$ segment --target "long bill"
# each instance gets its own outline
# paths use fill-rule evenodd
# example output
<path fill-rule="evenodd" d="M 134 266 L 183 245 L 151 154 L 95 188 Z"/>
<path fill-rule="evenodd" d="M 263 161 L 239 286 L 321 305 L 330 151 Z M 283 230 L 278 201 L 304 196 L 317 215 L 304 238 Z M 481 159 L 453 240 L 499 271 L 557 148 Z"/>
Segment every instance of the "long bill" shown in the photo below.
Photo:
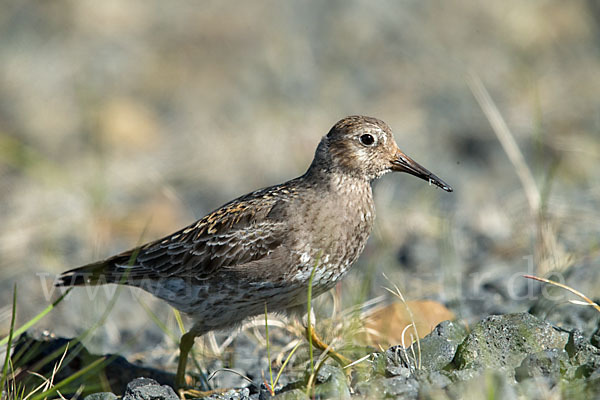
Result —
<path fill-rule="evenodd" d="M 395 158 L 392 162 L 392 171 L 405 172 L 427 181 L 431 184 L 433 184 L 448 192 L 452 192 L 454 190 L 441 179 L 400 151 L 398 151 Z"/>

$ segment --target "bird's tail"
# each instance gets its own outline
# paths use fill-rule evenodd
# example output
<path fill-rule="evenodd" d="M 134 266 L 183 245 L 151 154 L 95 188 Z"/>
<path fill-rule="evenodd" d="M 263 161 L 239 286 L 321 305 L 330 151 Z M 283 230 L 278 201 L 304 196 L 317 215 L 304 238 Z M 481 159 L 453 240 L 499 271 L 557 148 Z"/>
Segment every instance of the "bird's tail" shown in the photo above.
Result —
<path fill-rule="evenodd" d="M 66 287 L 88 285 L 95 285 L 105 283 L 109 283 L 107 280 L 107 275 L 105 271 L 107 270 L 107 265 L 105 261 L 101 261 L 93 263 L 87 265 L 72 269 L 62 273 L 55 282 L 55 286 L 60 287 Z"/>
<path fill-rule="evenodd" d="M 110 258 L 92 263 L 64 272 L 56 279 L 55 286 L 60 287 L 67 287 L 89 285 L 99 285 L 111 283 L 118 283 L 127 284 L 129 269 L 118 266 L 126 266 L 132 264 L 131 260 L 133 251 L 129 251 Z"/>

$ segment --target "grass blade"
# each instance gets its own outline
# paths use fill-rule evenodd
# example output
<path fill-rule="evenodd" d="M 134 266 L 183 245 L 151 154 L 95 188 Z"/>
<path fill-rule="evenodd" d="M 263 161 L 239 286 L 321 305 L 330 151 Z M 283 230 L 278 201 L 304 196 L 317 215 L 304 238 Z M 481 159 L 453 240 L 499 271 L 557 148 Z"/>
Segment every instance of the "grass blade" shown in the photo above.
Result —
<path fill-rule="evenodd" d="M 56 300 L 42 311 L 30 320 L 13 332 L 13 337 L 18 336 L 29 329 L 59 304 L 73 288 L 69 288 L 67 291 Z M 6 344 L 9 338 L 5 336 L 0 342 L 0 346 Z"/>
<path fill-rule="evenodd" d="M 31 400 L 40 400 L 44 399 L 53 394 L 58 390 L 63 387 L 67 385 L 76 379 L 89 372 L 97 368 L 101 367 L 102 363 L 106 362 L 107 358 L 103 357 L 96 360 L 84 368 L 83 368 L 55 385 L 51 388 L 31 398 Z"/>
<path fill-rule="evenodd" d="M 12 342 L 14 331 L 14 327 L 16 316 L 17 286 L 15 282 L 13 292 L 13 301 L 11 323 L 7 343 L 7 348 L 2 373 L 2 377 L 0 381 L 0 392 L 4 391 L 4 386 L 7 379 L 8 369 L 10 358 Z"/>
<path fill-rule="evenodd" d="M 172 340 L 175 344 L 179 344 L 179 339 L 176 334 L 170 331 L 167 326 L 152 310 L 139 296 L 136 296 L 136 299 L 140 305 L 145 311 L 150 318 L 159 328 L 162 332 Z"/>
<path fill-rule="evenodd" d="M 312 337 L 311 311 L 312 307 L 312 289 L 314 277 L 319 263 L 322 252 L 321 250 L 316 260 L 309 279 L 307 293 L 307 329 L 309 344 L 309 355 L 311 367 L 311 374 L 314 374 L 313 344 Z"/>
<path fill-rule="evenodd" d="M 273 384 L 272 385 L 273 390 L 277 384 L 280 377 L 283 371 L 293 355 L 302 343 L 303 342 L 299 340 L 298 342 L 290 352 L 288 356 L 283 363 L 279 371 Z"/>
<path fill-rule="evenodd" d="M 274 390 L 273 379 L 272 367 L 271 362 L 270 343 L 269 336 L 268 321 L 267 302 L 265 302 L 265 309 L 264 313 L 265 317 L 265 327 L 266 343 L 267 357 L 269 364 L 269 368 L 270 384 L 272 389 Z"/>

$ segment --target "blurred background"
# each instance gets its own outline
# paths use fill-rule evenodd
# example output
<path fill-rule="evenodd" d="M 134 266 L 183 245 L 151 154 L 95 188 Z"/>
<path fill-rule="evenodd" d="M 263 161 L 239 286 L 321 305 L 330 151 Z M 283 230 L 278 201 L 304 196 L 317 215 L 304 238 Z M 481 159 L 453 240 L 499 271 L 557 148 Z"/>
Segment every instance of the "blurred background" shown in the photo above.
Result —
<path fill-rule="evenodd" d="M 573 2 L 557 0 L 484 2 L 462 1 L 231 1 L 173 2 L 132 0 L 22 1 L 1 0 L 0 29 L 0 334 L 9 331 L 13 285 L 18 286 L 17 325 L 25 323 L 58 296 L 51 287 L 56 274 L 170 233 L 239 195 L 298 176 L 307 169 L 318 141 L 337 120 L 354 113 L 380 117 L 390 125 L 402 150 L 455 187 L 450 195 L 408 175 L 387 175 L 374 185 L 378 216 L 367 250 L 337 291 L 346 305 L 386 295 L 382 286 L 397 285 L 408 300 L 434 299 L 449 307 L 458 317 L 471 322 L 488 314 L 527 310 L 543 293 L 538 285 L 521 278 L 522 273 L 549 274 L 592 296 L 600 296 L 600 3 L 593 0 Z M 89 340 L 92 351 L 119 351 L 126 338 L 139 337 L 131 352 L 164 342 L 162 331 L 149 319 L 140 301 L 174 326 L 168 306 L 139 291 L 125 289 L 105 324 Z M 71 337 L 92 326 L 105 309 L 113 291 L 102 288 L 95 294 L 79 288 L 35 327 Z M 542 204 L 533 211 L 519 176 L 468 85 L 471 76 L 480 77 L 524 156 Z"/>

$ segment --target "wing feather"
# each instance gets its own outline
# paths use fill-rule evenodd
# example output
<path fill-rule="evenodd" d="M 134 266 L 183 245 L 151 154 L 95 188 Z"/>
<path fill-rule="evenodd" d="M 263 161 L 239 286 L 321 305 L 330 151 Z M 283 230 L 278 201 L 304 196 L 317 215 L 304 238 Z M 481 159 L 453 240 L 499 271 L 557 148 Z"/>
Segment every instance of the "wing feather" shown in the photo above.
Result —
<path fill-rule="evenodd" d="M 286 217 L 287 205 L 296 194 L 294 190 L 284 184 L 250 193 L 226 204 L 193 224 L 166 237 L 97 262 L 67 271 L 58 278 L 57 286 L 69 286 L 93 283 L 124 283 L 141 287 L 145 279 L 162 279 L 174 276 L 199 280 L 208 279 L 220 270 L 231 270 L 254 261 L 266 262 L 266 258 L 288 240 L 289 228 Z"/>
<path fill-rule="evenodd" d="M 282 244 L 287 234 L 285 222 L 268 216 L 270 211 L 278 201 L 274 201 L 260 211 L 242 202 L 229 204 L 208 215 L 196 223 L 168 237 L 141 247 L 134 264 L 130 266 L 124 265 L 119 266 L 127 269 L 129 282 L 144 278 L 159 279 L 174 276 L 201 280 L 207 279 L 220 269 L 233 267 L 262 259 Z M 120 263 L 115 259 L 115 266 Z"/>

